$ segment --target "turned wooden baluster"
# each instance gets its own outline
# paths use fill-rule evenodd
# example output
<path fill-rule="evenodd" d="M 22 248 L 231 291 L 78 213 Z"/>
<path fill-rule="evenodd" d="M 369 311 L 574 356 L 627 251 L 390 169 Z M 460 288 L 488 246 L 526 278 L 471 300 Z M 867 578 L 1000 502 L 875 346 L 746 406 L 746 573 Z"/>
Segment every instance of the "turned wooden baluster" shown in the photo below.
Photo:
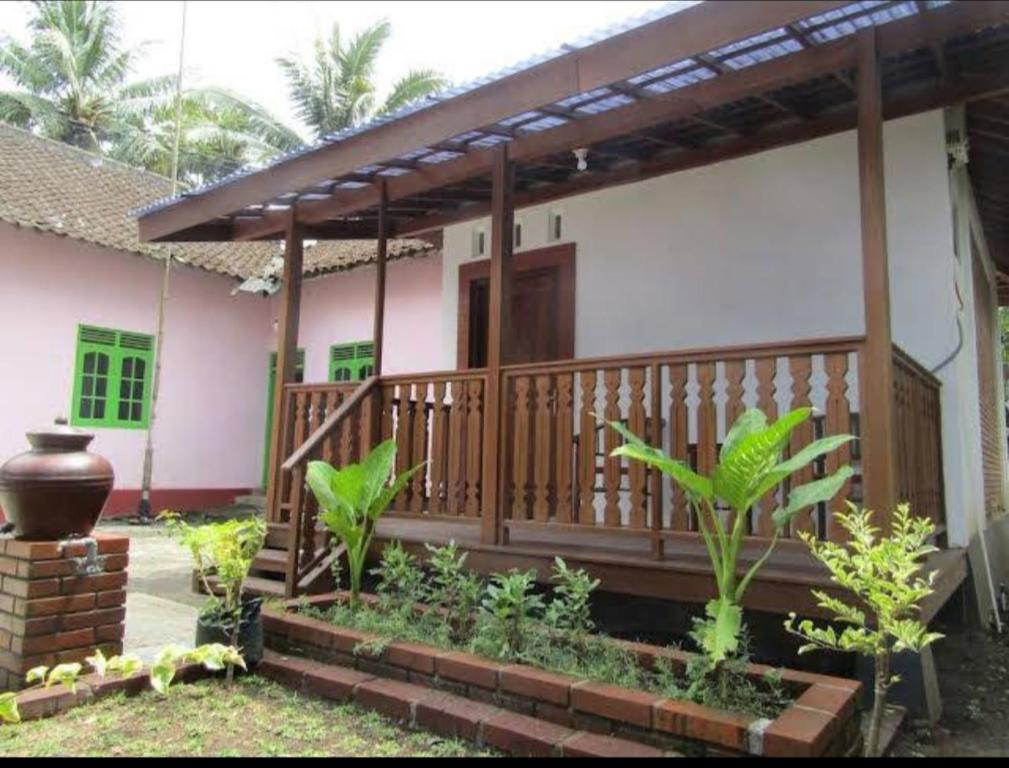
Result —
<path fill-rule="evenodd" d="M 449 412 L 447 474 L 447 510 L 449 515 L 460 515 L 463 507 L 465 478 L 464 461 L 465 420 L 468 408 L 466 396 L 466 385 L 460 381 L 452 381 L 450 385 L 451 401 Z"/>
<path fill-rule="evenodd" d="M 536 392 L 536 403 L 533 458 L 534 476 L 533 517 L 539 522 L 548 522 L 550 515 L 550 502 L 551 460 L 552 396 L 550 375 L 536 376 L 535 388 Z"/>
<path fill-rule="evenodd" d="M 605 492 L 604 525 L 616 527 L 621 526 L 621 512 L 619 504 L 619 493 L 622 471 L 622 462 L 620 457 L 612 457 L 611 452 L 621 445 L 623 439 L 612 429 L 606 427 L 604 443 L 604 486 Z M 619 404 L 619 391 L 621 383 L 621 369 L 606 369 L 604 375 L 605 419 L 610 422 L 620 422 L 622 416 Z"/>
<path fill-rule="evenodd" d="M 480 483 L 483 412 L 483 383 L 479 380 L 470 380 L 468 384 L 468 394 L 467 398 L 469 407 L 466 427 L 467 445 L 466 473 L 467 477 L 466 508 L 466 515 L 474 517 L 479 517 L 481 513 L 481 490 Z M 488 514 L 493 513 L 488 509 Z"/>
<path fill-rule="evenodd" d="M 528 520 L 528 475 L 530 440 L 529 420 L 530 402 L 530 379 L 526 376 L 520 376 L 515 379 L 513 452 L 512 457 L 512 497 L 511 518 L 515 520 Z"/>
<path fill-rule="evenodd" d="M 412 408 L 414 421 L 412 431 L 410 468 L 426 461 L 428 433 L 427 420 L 427 396 L 428 386 L 427 382 L 418 382 L 413 385 Z M 411 498 L 410 509 L 412 513 L 419 514 L 424 510 L 425 498 L 427 466 L 414 474 L 411 480 Z"/>
<path fill-rule="evenodd" d="M 669 421 L 670 427 L 670 447 L 671 457 L 685 463 L 689 463 L 689 412 L 686 400 L 686 388 L 688 377 L 688 369 L 686 365 L 669 365 L 670 391 Z M 691 512 L 684 490 L 670 477 L 669 482 L 671 505 L 671 516 L 670 529 L 677 531 L 686 531 L 691 529 Z"/>
<path fill-rule="evenodd" d="M 431 434 L 430 475 L 430 492 L 429 507 L 432 514 L 443 514 L 445 509 L 444 494 L 445 473 L 447 445 L 446 436 L 445 383 L 437 380 L 433 385 L 433 408 Z"/>
<path fill-rule="evenodd" d="M 596 371 L 585 371 L 580 373 L 581 404 L 580 411 L 579 455 L 579 489 L 578 520 L 581 525 L 596 525 L 594 502 L 596 477 L 597 421 L 595 417 L 597 377 Z"/>
<path fill-rule="evenodd" d="M 572 463 L 573 433 L 573 376 L 568 373 L 561 373 L 556 376 L 557 387 L 555 472 L 556 476 L 556 505 L 555 518 L 558 523 L 572 523 Z"/>
<path fill-rule="evenodd" d="M 628 426 L 631 432 L 647 443 L 651 438 L 646 432 L 646 412 L 644 404 L 646 373 L 644 367 L 635 367 L 628 370 L 628 377 L 630 392 L 630 403 L 628 413 Z M 645 528 L 647 521 L 646 496 L 647 467 L 641 461 L 629 461 L 628 466 L 628 474 L 630 490 L 630 502 L 629 523 L 632 528 Z"/>
<path fill-rule="evenodd" d="M 812 360 L 809 354 L 789 357 L 789 368 L 792 380 L 792 393 L 791 408 L 794 409 L 811 405 L 810 396 L 811 389 L 810 380 L 812 369 Z M 794 455 L 814 440 L 814 425 L 811 417 L 793 430 L 789 445 L 790 455 Z M 800 531 L 814 532 L 813 514 L 815 510 L 806 510 L 793 517 L 790 528 L 792 533 Z M 797 487 L 813 480 L 813 465 L 811 464 L 791 475 L 790 487 Z"/>
<path fill-rule="evenodd" d="M 777 358 L 759 358 L 755 362 L 755 371 L 757 382 L 757 407 L 764 412 L 769 423 L 775 421 L 778 416 L 775 381 L 777 370 Z M 753 522 L 752 529 L 755 536 L 768 537 L 773 535 L 774 527 L 772 516 L 777 506 L 779 489 L 775 488 L 768 492 L 759 502 L 759 509 Z"/>
<path fill-rule="evenodd" d="M 825 425 L 825 436 L 830 436 L 850 433 L 851 425 L 847 378 L 849 366 L 848 353 L 825 354 L 824 365 L 827 377 L 824 421 Z M 844 502 L 850 492 L 850 481 L 845 483 L 839 492 L 827 505 L 826 538 L 833 541 L 846 541 L 846 532 L 837 522 L 833 513 L 838 510 L 845 511 Z M 842 467 L 850 464 L 851 460 L 850 444 L 846 444 L 840 448 L 827 454 L 824 460 L 825 474 L 832 474 Z"/>
<path fill-rule="evenodd" d="M 412 443 L 412 428 L 413 422 L 411 410 L 410 384 L 400 384 L 397 389 L 396 424 L 396 475 L 406 472 L 410 465 L 410 454 Z M 409 485 L 404 488 L 395 501 L 394 508 L 403 511 L 409 509 L 410 489 Z"/>
<path fill-rule="evenodd" d="M 698 386 L 697 427 L 698 425 L 697 468 L 701 474 L 710 476 L 713 471 L 717 461 L 717 411 L 714 396 L 714 383 L 716 376 L 716 370 L 715 363 L 698 363 L 696 367 Z"/>

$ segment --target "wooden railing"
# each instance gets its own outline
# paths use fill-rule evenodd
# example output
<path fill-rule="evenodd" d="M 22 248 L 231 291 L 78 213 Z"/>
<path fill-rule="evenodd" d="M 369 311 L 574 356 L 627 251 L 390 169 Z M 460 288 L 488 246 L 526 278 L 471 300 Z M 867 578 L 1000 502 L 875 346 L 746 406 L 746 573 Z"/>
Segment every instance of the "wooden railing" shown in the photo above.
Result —
<path fill-rule="evenodd" d="M 348 396 L 348 385 L 292 385 L 290 389 L 293 408 L 284 412 L 291 422 L 285 422 L 285 433 L 292 430 L 296 447 L 282 464 L 277 483 L 276 512 L 289 526 L 285 587 L 287 597 L 295 596 L 316 575 L 327 569 L 332 554 L 326 537 L 317 533 L 318 505 L 305 485 L 308 462 L 317 459 L 340 465 L 357 461 L 370 450 L 374 440 L 373 419 L 370 408 L 378 378 L 373 376 L 358 385 L 352 385 Z"/>
<path fill-rule="evenodd" d="M 896 462 L 895 470 L 899 500 L 908 502 L 916 515 L 929 517 L 939 526 L 945 525 L 944 488 L 941 430 L 940 382 L 934 375 L 901 349 L 893 346 Z"/>
<path fill-rule="evenodd" d="M 845 338 L 785 344 L 714 349 L 505 367 L 503 389 L 504 454 L 501 521 L 505 535 L 511 528 L 537 526 L 607 533 L 622 532 L 651 537 L 654 555 L 661 556 L 663 539 L 670 534 L 696 531 L 696 523 L 682 490 L 642 464 L 608 456 L 623 441 L 615 431 L 601 426 L 594 414 L 621 421 L 642 438 L 707 474 L 713 469 L 726 430 L 746 406 L 760 407 L 772 418 L 792 408 L 813 404 L 821 414 L 796 431 L 790 450 L 796 451 L 818 436 L 858 430 L 857 367 L 862 338 Z M 753 536 L 769 536 L 773 531 L 771 516 L 787 487 L 774 490 L 752 510 L 747 532 Z M 821 538 L 834 538 L 838 532 L 827 511 L 830 505 L 822 505 L 794 520 L 789 535 L 798 530 L 815 531 Z M 800 473 L 795 482 L 807 482 L 853 459 L 858 471 L 858 450 L 846 447 Z M 859 498 L 859 475 L 838 494 L 839 498 Z"/>
<path fill-rule="evenodd" d="M 393 438 L 397 446 L 397 473 L 426 461 L 425 470 L 414 475 L 413 481 L 394 502 L 393 511 L 399 515 L 445 516 L 478 520 L 482 513 L 481 463 L 484 449 L 484 429 L 486 377 L 484 370 L 471 370 L 466 372 L 421 374 L 381 377 L 379 414 L 381 439 Z"/>
<path fill-rule="evenodd" d="M 278 454 L 279 462 L 285 462 L 303 445 L 355 390 L 358 384 L 336 383 L 316 383 L 312 384 L 284 384 L 280 444 Z M 274 498 L 269 506 L 271 522 L 289 522 L 290 477 L 279 476 L 274 491 Z M 331 455 L 339 456 L 341 451 L 345 453 L 354 434 L 349 423 L 340 436 L 344 441 L 331 447 Z"/>

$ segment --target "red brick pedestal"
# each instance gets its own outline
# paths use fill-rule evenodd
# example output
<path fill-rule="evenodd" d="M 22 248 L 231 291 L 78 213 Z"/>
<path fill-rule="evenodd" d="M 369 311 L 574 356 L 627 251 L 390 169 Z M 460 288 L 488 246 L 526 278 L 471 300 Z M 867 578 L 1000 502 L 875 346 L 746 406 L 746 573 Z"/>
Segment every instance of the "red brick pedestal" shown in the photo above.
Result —
<path fill-rule="evenodd" d="M 0 691 L 20 689 L 26 671 L 38 665 L 52 666 L 66 662 L 81 662 L 98 647 L 107 656 L 121 653 L 125 627 L 125 606 L 129 541 L 127 537 L 95 534 L 90 558 L 87 540 L 31 542 L 0 538 Z"/>

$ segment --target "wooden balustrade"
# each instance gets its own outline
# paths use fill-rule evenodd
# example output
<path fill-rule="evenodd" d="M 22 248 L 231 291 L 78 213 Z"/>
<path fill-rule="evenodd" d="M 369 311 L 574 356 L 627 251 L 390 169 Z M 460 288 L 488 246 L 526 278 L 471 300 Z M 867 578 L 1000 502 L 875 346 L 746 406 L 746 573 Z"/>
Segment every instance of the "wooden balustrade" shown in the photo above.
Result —
<path fill-rule="evenodd" d="M 373 446 L 374 420 L 371 408 L 377 377 L 373 376 L 358 385 L 291 385 L 285 389 L 285 405 L 290 399 L 291 405 L 285 412 L 284 435 L 292 434 L 291 444 L 296 446 L 283 462 L 278 478 L 278 496 L 275 502 L 275 514 L 290 525 L 285 584 L 287 597 L 294 596 L 307 576 L 326 564 L 327 557 L 331 556 L 327 537 L 318 535 L 318 505 L 305 486 L 308 463 L 313 460 L 323 460 L 338 466 L 359 460 Z"/>
<path fill-rule="evenodd" d="M 397 473 L 422 463 L 427 465 L 394 501 L 393 512 L 400 515 L 444 516 L 479 519 L 482 513 L 481 463 L 483 454 L 486 374 L 480 370 L 455 373 L 416 374 L 382 377 L 378 391 L 378 413 L 381 440 L 394 439 L 397 446 Z"/>
<path fill-rule="evenodd" d="M 541 525 L 607 533 L 624 532 L 653 538 L 655 555 L 661 555 L 661 540 L 666 534 L 695 531 L 696 522 L 681 488 L 639 463 L 609 456 L 622 441 L 616 432 L 602 426 L 595 415 L 623 422 L 632 432 L 705 474 L 713 469 L 726 431 L 745 407 L 760 407 L 772 417 L 798 406 L 816 405 L 817 415 L 796 432 L 789 450 L 795 452 L 822 435 L 858 431 L 857 367 L 862 338 L 847 338 L 785 344 L 701 350 L 506 367 L 503 374 L 504 438 L 501 517 L 504 529 Z M 859 498 L 857 453 L 848 447 L 807 468 L 797 480 L 804 483 L 852 461 L 857 475 L 833 502 L 798 516 L 787 536 L 804 529 L 825 538 L 838 536 L 828 514 L 842 498 Z M 770 516 L 788 487 L 771 492 L 751 513 L 746 532 L 753 536 L 768 536 L 774 531 Z"/>
<path fill-rule="evenodd" d="M 928 517 L 939 526 L 945 525 L 940 394 L 940 382 L 936 377 L 901 349 L 893 346 L 894 380 L 896 472 L 898 499 L 909 503 L 914 514 Z"/>

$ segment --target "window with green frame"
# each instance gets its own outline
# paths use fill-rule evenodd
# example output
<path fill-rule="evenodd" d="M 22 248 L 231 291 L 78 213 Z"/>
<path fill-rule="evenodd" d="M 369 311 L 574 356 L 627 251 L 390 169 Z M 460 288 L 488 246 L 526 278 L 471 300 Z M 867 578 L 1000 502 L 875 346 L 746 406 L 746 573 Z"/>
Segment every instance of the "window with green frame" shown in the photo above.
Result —
<path fill-rule="evenodd" d="M 71 409 L 71 424 L 79 426 L 136 429 L 147 428 L 149 419 L 151 382 L 153 370 L 154 337 L 149 335 L 82 325 L 78 329 L 74 382 Z"/>
<path fill-rule="evenodd" d="M 329 373 L 329 380 L 335 382 L 348 382 L 361 381 L 374 373 L 374 344 L 370 341 L 334 345 L 330 346 Z"/>

